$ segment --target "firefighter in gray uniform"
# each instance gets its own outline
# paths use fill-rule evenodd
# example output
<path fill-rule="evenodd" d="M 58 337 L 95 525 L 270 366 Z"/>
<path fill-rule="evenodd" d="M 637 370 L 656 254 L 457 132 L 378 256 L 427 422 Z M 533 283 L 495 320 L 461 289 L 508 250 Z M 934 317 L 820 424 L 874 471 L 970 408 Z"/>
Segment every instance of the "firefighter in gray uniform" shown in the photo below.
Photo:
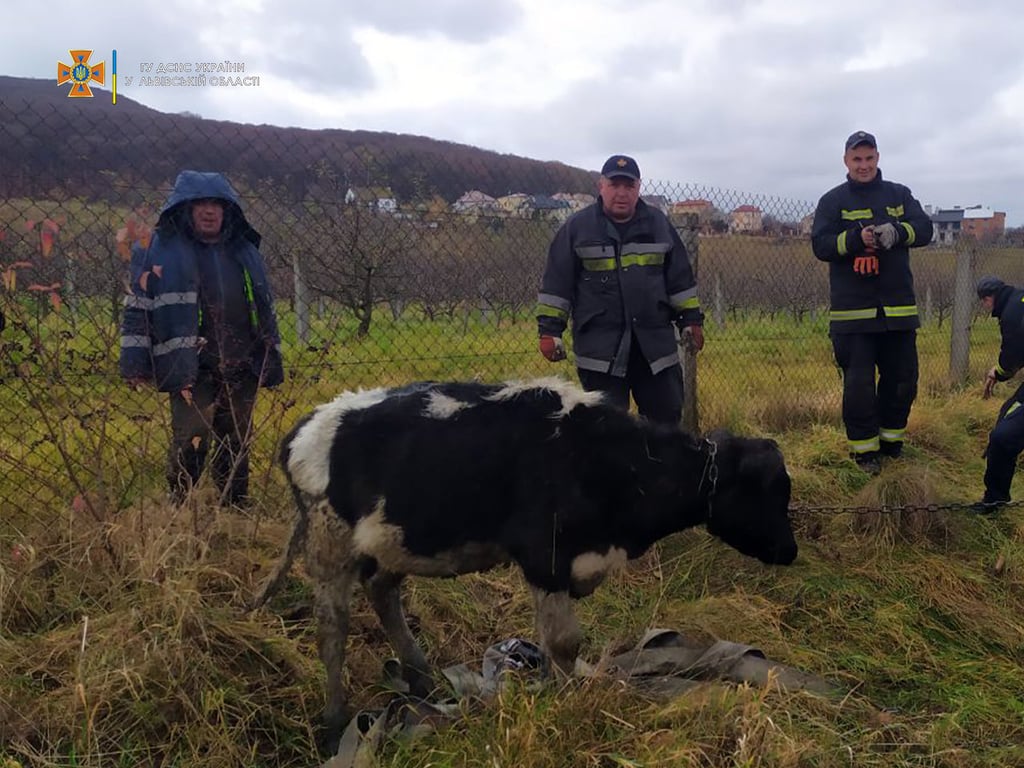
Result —
<path fill-rule="evenodd" d="M 552 363 L 566 358 L 562 335 L 571 319 L 575 360 L 580 380 L 585 390 L 604 392 L 609 401 L 627 410 L 631 394 L 641 415 L 652 421 L 679 424 L 683 405 L 683 383 L 678 351 L 679 338 L 696 350 L 703 348 L 702 316 L 689 257 L 678 234 L 664 214 L 640 200 L 640 171 L 634 158 L 616 154 L 606 161 L 601 172 L 598 201 L 570 217 L 557 232 L 550 247 L 538 301 L 537 313 L 540 351 Z"/>

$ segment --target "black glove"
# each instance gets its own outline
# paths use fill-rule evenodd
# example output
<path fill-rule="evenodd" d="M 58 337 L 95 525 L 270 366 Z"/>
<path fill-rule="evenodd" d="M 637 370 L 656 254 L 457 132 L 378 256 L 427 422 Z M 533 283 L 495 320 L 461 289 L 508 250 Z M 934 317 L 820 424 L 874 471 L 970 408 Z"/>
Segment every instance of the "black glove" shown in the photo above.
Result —
<path fill-rule="evenodd" d="M 894 224 L 887 222 L 873 227 L 875 243 L 883 249 L 888 250 L 892 248 L 899 243 L 900 236 L 899 231 Z"/>

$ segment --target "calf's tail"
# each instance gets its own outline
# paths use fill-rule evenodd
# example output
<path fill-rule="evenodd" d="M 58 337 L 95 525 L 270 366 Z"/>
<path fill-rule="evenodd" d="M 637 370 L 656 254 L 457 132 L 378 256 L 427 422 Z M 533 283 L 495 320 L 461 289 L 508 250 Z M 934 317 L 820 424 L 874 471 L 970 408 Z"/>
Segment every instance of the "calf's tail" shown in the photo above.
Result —
<path fill-rule="evenodd" d="M 309 519 L 308 508 L 300 491 L 294 483 L 290 483 L 298 514 L 293 524 L 287 544 L 275 567 L 249 605 L 249 610 L 254 610 L 264 605 L 277 591 L 287 575 L 297 554 L 304 543 L 307 535 Z"/>

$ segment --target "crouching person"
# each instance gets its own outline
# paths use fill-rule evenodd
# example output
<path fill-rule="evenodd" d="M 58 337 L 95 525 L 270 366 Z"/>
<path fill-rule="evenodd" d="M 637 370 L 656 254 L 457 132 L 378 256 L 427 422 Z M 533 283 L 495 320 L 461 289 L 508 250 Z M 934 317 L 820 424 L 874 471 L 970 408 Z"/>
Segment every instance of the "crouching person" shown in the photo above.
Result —
<path fill-rule="evenodd" d="M 261 238 L 245 218 L 237 195 L 225 177 L 217 173 L 182 171 L 159 217 L 156 230 L 148 248 L 135 247 L 131 261 L 131 294 L 126 297 L 121 339 L 120 372 L 133 385 L 150 384 L 169 394 L 173 434 L 167 462 L 167 476 L 171 502 L 182 503 L 198 481 L 209 453 L 212 473 L 223 505 L 244 506 L 248 503 L 249 459 L 253 410 L 259 386 L 272 387 L 284 380 L 279 335 L 265 266 L 258 248 Z"/>
<path fill-rule="evenodd" d="M 1001 407 L 997 421 L 990 433 L 986 452 L 987 464 L 984 478 L 985 490 L 981 501 L 972 506 L 975 512 L 990 513 L 1010 500 L 1010 489 L 1018 457 L 1024 448 L 1024 383 Z M 1005 284 L 1000 278 L 985 276 L 977 283 L 977 294 L 986 309 L 999 321 L 1001 344 L 998 361 L 986 374 L 983 397 L 990 398 L 996 383 L 1010 380 L 1024 363 L 1024 290 Z"/>

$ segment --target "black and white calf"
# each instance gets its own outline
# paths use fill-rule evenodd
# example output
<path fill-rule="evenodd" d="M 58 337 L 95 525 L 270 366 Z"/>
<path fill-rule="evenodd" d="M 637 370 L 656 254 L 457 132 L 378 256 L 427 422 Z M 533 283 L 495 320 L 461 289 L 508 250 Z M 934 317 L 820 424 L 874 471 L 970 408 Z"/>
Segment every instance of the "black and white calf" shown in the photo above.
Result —
<path fill-rule="evenodd" d="M 637 557 L 664 536 L 700 524 L 740 552 L 772 564 L 790 564 L 798 551 L 789 520 L 790 482 L 781 452 L 773 441 L 720 434 L 701 441 L 676 428 L 643 422 L 559 378 L 494 385 L 475 383 L 425 383 L 399 388 L 344 393 L 303 419 L 285 439 L 280 456 L 300 512 L 286 552 L 257 600 L 260 605 L 279 584 L 304 540 L 307 571 L 314 581 L 320 656 L 327 670 L 327 733 L 339 733 L 347 713 L 341 681 L 353 584 L 361 581 L 415 692 L 425 695 L 433 685 L 429 664 L 406 625 L 398 587 L 406 575 L 450 577 L 512 561 L 518 564 L 534 594 L 538 640 L 557 668 L 572 673 L 581 637 L 571 600 L 591 594 L 613 565 Z"/>

